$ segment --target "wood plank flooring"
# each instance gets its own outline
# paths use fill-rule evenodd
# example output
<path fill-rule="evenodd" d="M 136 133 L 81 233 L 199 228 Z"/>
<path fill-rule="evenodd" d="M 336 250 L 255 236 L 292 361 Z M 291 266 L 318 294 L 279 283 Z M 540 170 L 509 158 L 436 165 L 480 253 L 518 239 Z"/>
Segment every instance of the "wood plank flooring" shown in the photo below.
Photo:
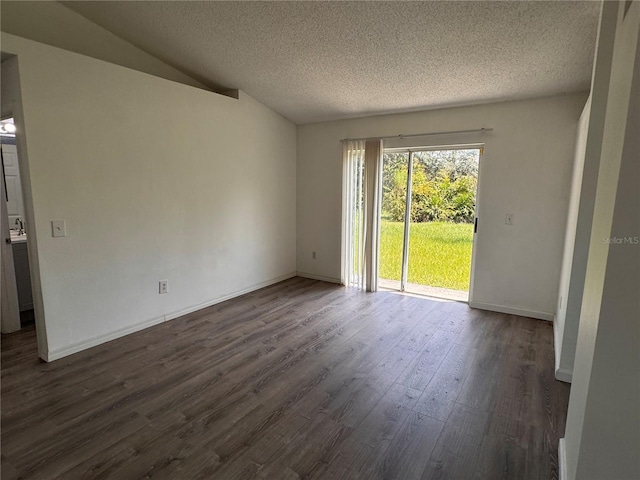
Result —
<path fill-rule="evenodd" d="M 563 433 L 569 388 L 553 378 L 552 326 L 548 322 L 469 309 L 467 305 L 383 292 L 373 294 L 307 279 L 295 278 L 48 364 L 37 360 L 34 327 L 2 337 L 1 366 L 1 479 L 387 479 L 420 480 L 443 479 L 558 479 L 557 444 Z"/>

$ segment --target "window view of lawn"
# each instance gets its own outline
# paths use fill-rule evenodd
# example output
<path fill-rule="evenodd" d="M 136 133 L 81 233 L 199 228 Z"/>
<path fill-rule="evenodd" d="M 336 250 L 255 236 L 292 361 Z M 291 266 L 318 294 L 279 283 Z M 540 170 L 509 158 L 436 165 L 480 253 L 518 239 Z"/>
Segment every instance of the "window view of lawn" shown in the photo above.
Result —
<path fill-rule="evenodd" d="M 457 290 L 468 290 L 469 286 L 473 232 L 473 224 L 442 222 L 415 223 L 410 224 L 409 249 L 410 261 L 407 282 Z M 383 220 L 381 224 L 380 241 L 380 254 L 379 277 L 391 280 L 400 280 L 403 236 L 403 223 Z"/>

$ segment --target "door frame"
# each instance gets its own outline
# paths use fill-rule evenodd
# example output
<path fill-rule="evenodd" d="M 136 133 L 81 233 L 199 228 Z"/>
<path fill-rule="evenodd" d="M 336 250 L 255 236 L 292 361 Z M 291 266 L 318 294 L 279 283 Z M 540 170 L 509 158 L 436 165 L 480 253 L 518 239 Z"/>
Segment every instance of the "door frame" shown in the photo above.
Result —
<path fill-rule="evenodd" d="M 2 80 L 7 86 L 7 90 L 3 92 L 10 101 L 6 103 L 6 109 L 0 113 L 2 119 L 13 117 L 17 130 L 15 135 L 22 194 L 24 205 L 24 219 L 29 238 L 27 245 L 35 321 L 35 325 L 38 356 L 45 361 L 49 362 L 49 355 L 44 303 L 40 278 L 40 270 L 33 200 L 33 194 L 31 186 L 31 172 L 27 146 L 18 58 L 15 54 L 2 63 Z"/>
<path fill-rule="evenodd" d="M 403 255 L 401 269 L 400 291 L 404 291 L 406 280 L 408 273 L 408 242 L 409 228 L 406 223 L 408 218 L 410 219 L 411 198 L 410 200 L 413 167 L 412 163 L 413 159 L 413 153 L 431 151 L 458 150 L 468 150 L 475 149 L 479 150 L 478 169 L 474 210 L 474 230 L 472 244 L 468 300 L 464 303 L 469 303 L 473 301 L 474 283 L 477 248 L 477 242 L 479 231 L 479 218 L 478 214 L 480 202 L 481 165 L 484 155 L 485 144 L 480 142 L 475 143 L 428 146 L 396 147 L 384 148 L 382 153 L 408 153 L 409 157 L 407 171 L 407 195 L 405 203 L 405 225 L 404 229 L 405 235 L 403 239 Z M 380 228 L 376 234 L 380 237 Z M 380 197 L 384 193 L 380 190 Z"/>

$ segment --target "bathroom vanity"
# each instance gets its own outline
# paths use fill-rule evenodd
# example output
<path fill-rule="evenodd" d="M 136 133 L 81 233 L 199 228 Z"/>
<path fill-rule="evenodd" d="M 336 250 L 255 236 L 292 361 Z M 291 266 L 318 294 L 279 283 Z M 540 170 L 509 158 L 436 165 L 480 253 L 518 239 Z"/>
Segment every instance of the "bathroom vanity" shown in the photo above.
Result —
<path fill-rule="evenodd" d="M 33 308 L 33 299 L 32 295 L 30 274 L 29 261 L 27 249 L 27 234 L 17 235 L 18 232 L 11 230 L 11 240 L 13 253 L 16 282 L 18 295 L 19 311 L 29 310 Z"/>

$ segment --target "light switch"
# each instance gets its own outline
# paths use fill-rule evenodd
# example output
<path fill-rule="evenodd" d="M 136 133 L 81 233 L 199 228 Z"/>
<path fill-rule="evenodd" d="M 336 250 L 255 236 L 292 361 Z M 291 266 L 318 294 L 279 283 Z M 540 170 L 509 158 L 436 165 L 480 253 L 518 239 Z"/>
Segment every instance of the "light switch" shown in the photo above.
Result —
<path fill-rule="evenodd" d="M 58 220 L 56 221 L 51 221 L 52 229 L 52 236 L 55 237 L 66 237 L 66 228 L 65 221 L 63 220 Z"/>

